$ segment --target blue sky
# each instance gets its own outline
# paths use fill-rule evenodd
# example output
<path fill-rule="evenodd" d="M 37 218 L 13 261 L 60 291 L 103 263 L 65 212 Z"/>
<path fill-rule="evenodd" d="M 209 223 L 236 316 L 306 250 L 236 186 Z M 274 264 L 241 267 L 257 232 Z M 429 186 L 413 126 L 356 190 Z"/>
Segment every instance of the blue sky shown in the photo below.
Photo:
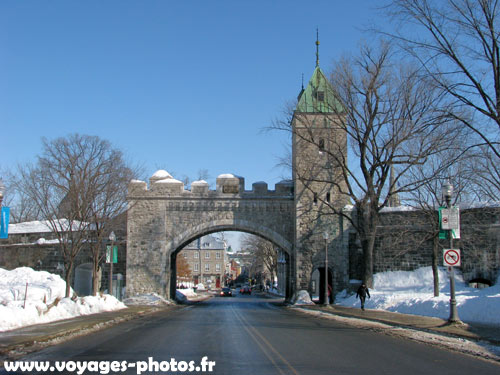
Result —
<path fill-rule="evenodd" d="M 3 0 L 0 4 L 0 171 L 18 163 L 33 161 L 41 149 L 41 137 L 53 138 L 74 133 L 98 135 L 124 151 L 130 160 L 145 165 L 147 177 L 159 169 L 166 169 L 180 180 L 184 176 L 195 178 L 199 169 L 208 169 L 213 181 L 221 173 L 232 173 L 245 177 L 247 190 L 256 181 L 266 181 L 272 189 L 285 172 L 275 167 L 287 141 L 286 134 L 262 132 L 299 93 L 302 73 L 307 83 L 314 69 L 316 27 L 320 34 L 320 65 L 327 72 L 333 60 L 344 53 L 355 52 L 360 40 L 368 37 L 360 30 L 371 22 L 373 0 L 339 1 L 295 1 L 291 0 L 219 1 L 111 1 L 15 1 Z"/>

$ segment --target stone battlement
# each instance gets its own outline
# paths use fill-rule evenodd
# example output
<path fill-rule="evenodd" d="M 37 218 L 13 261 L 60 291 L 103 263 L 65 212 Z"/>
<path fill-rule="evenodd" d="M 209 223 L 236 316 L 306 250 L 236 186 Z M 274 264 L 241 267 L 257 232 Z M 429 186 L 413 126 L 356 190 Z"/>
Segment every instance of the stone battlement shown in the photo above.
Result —
<path fill-rule="evenodd" d="M 146 181 L 132 180 L 129 185 L 128 192 L 130 198 L 169 197 L 179 196 L 185 198 L 192 198 L 199 197 L 214 198 L 231 197 L 236 195 L 242 198 L 249 198 L 256 197 L 261 198 L 268 197 L 272 198 L 279 197 L 293 198 L 293 182 L 289 180 L 281 181 L 275 185 L 275 190 L 269 190 L 266 182 L 256 182 L 252 184 L 252 190 L 244 190 L 245 183 L 244 178 L 230 174 L 222 174 L 217 177 L 215 190 L 210 190 L 209 185 L 205 180 L 191 182 L 191 190 L 187 190 L 183 182 L 175 179 L 166 171 L 160 170 L 155 173 L 149 180 L 149 189 Z"/>

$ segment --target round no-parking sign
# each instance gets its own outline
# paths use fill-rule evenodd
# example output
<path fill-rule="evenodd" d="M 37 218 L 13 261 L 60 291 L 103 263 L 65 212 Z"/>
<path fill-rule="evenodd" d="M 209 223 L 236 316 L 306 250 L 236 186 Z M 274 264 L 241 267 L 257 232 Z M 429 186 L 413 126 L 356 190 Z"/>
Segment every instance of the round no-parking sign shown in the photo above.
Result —
<path fill-rule="evenodd" d="M 443 262 L 445 266 L 447 266 L 456 267 L 461 265 L 461 259 L 460 250 L 458 249 L 444 249 L 443 252 Z"/>

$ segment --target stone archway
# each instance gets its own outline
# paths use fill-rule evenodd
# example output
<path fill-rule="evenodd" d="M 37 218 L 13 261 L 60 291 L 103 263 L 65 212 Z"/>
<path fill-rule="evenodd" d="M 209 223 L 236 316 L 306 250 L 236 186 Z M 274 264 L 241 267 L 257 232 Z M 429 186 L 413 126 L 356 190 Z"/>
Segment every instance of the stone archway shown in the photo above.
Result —
<path fill-rule="evenodd" d="M 145 293 L 156 293 L 168 298 L 174 295 L 175 285 L 171 283 L 173 268 L 172 259 L 179 250 L 196 238 L 208 233 L 226 230 L 242 231 L 258 235 L 271 241 L 286 252 L 290 261 L 290 276 L 288 280 L 287 290 L 290 296 L 294 293 L 293 281 L 295 270 L 294 227 L 294 204 L 293 185 L 289 180 L 276 184 L 275 190 L 268 190 L 267 184 L 262 182 L 254 183 L 251 191 L 244 191 L 244 178 L 228 175 L 219 175 L 216 190 L 209 190 L 208 184 L 204 181 L 193 182 L 190 190 L 185 190 L 183 183 L 174 179 L 166 171 L 159 171 L 150 178 L 149 188 L 144 181 L 132 181 L 129 186 L 129 206 L 127 224 L 127 273 L 126 277 L 127 295 L 131 296 Z"/>
<path fill-rule="evenodd" d="M 249 222 L 233 222 L 224 220 L 214 227 L 209 223 L 205 223 L 184 233 L 180 234 L 178 239 L 173 241 L 173 245 L 168 251 L 170 261 L 168 273 L 170 276 L 170 289 L 167 294 L 172 300 L 176 294 L 176 256 L 184 247 L 198 238 L 215 232 L 230 231 L 236 231 L 243 232 L 259 236 L 271 242 L 286 254 L 284 263 L 285 269 L 285 280 L 287 281 L 285 289 L 285 297 L 288 301 L 292 298 L 291 277 L 292 269 L 292 265 L 290 261 L 293 249 L 293 245 L 279 234 L 269 230 L 264 231 L 253 223 Z"/>

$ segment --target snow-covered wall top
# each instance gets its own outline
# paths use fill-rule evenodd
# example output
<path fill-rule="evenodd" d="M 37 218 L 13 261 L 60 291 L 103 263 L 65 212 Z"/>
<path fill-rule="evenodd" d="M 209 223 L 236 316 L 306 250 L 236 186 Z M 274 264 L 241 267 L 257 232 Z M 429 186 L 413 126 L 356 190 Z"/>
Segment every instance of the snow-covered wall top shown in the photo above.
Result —
<path fill-rule="evenodd" d="M 228 173 L 222 174 L 217 177 L 215 190 L 210 190 L 209 185 L 206 181 L 202 180 L 191 183 L 191 190 L 187 190 L 183 182 L 175 179 L 165 170 L 159 170 L 152 175 L 149 180 L 149 190 L 147 182 L 136 180 L 132 180 L 129 185 L 129 196 L 148 195 L 158 196 L 165 195 L 169 196 L 176 195 L 180 195 L 184 196 L 188 194 L 195 195 L 208 196 L 232 194 L 247 195 L 251 194 L 260 196 L 264 195 L 281 196 L 285 196 L 289 197 L 293 196 L 293 182 L 288 180 L 279 182 L 275 186 L 275 190 L 269 190 L 267 184 L 262 181 L 257 182 L 252 185 L 252 190 L 245 191 L 245 183 L 244 178 Z"/>

